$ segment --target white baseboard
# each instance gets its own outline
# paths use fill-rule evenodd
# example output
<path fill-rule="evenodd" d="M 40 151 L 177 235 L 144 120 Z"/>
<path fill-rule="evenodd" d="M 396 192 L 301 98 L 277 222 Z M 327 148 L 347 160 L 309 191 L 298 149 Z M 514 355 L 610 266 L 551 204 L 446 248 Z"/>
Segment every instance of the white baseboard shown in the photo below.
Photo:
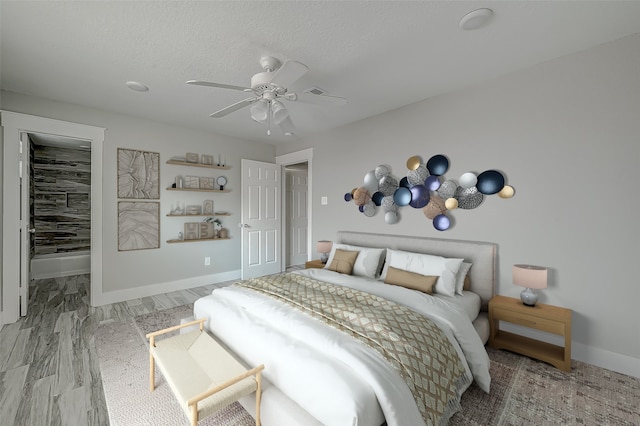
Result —
<path fill-rule="evenodd" d="M 572 359 L 604 368 L 638 378 L 640 378 L 640 359 L 625 355 L 589 346 L 576 342 L 572 342 Z"/>
<path fill-rule="evenodd" d="M 571 344 L 572 348 L 571 355 L 572 359 L 631 376 L 640 378 L 640 359 L 626 355 L 605 350 L 595 347 L 582 344 L 572 340 Z M 544 341 L 555 345 L 564 346 L 564 338 L 560 336 L 547 333 L 516 325 L 509 323 L 501 322 L 500 329 L 511 332 L 535 339 Z"/>
<path fill-rule="evenodd" d="M 233 280 L 240 279 L 241 275 L 241 270 L 235 270 L 221 273 L 162 283 L 155 284 L 146 286 L 101 293 L 97 295 L 93 295 L 94 306 L 98 306 L 151 296 L 159 294 L 182 290 Z"/>
<path fill-rule="evenodd" d="M 78 269 L 76 270 L 71 270 L 62 272 L 58 271 L 38 273 L 32 273 L 31 278 L 33 280 L 56 278 L 75 275 L 89 274 L 91 273 L 91 269 Z"/>

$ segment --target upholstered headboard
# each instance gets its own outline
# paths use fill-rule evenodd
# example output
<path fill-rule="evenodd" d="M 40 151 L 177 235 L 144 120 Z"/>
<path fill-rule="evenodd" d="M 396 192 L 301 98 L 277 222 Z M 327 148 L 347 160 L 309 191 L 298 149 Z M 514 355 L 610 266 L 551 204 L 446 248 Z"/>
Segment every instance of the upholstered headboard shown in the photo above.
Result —
<path fill-rule="evenodd" d="M 339 231 L 337 235 L 337 243 L 356 245 L 365 247 L 386 248 L 436 255 L 445 257 L 462 258 L 473 264 L 468 274 L 471 281 L 471 290 L 480 296 L 482 303 L 481 311 L 488 311 L 488 302 L 495 293 L 497 272 L 497 245 L 493 243 L 440 239 L 424 237 L 405 236 Z"/>

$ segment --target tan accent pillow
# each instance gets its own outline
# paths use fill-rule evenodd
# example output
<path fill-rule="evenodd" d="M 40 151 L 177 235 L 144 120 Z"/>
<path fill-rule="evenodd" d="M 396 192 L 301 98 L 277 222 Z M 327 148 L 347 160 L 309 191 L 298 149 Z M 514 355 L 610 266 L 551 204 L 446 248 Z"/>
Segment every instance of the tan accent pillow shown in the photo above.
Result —
<path fill-rule="evenodd" d="M 467 275 L 464 280 L 463 290 L 466 291 L 470 291 L 471 282 L 469 276 Z"/>
<path fill-rule="evenodd" d="M 345 274 L 351 275 L 355 261 L 359 253 L 358 251 L 351 251 L 336 249 L 334 255 L 333 259 L 328 269 L 334 271 Z"/>
<path fill-rule="evenodd" d="M 438 279 L 438 276 L 434 276 L 424 275 L 388 266 L 387 275 L 384 281 L 386 283 L 400 286 L 420 291 L 429 294 L 433 293 L 433 288 Z"/>

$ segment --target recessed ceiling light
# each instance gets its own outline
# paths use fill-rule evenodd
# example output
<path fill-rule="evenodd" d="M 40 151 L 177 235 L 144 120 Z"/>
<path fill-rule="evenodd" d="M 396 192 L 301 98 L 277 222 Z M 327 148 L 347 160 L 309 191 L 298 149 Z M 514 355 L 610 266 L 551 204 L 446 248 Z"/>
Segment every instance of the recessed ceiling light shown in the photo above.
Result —
<path fill-rule="evenodd" d="M 126 84 L 127 87 L 133 90 L 141 92 L 145 92 L 149 90 L 149 88 L 145 85 L 139 82 L 133 81 L 127 81 Z"/>
<path fill-rule="evenodd" d="M 486 25 L 491 19 L 493 15 L 493 10 L 486 8 L 482 8 L 470 12 L 461 18 L 459 22 L 459 28 L 465 30 L 474 30 L 482 27 Z"/>

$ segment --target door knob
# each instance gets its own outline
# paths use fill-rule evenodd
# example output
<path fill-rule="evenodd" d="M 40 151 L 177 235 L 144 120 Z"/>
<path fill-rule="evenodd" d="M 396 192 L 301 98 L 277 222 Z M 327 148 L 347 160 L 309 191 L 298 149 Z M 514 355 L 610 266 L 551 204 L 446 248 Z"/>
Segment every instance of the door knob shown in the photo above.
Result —
<path fill-rule="evenodd" d="M 30 228 L 28 231 L 29 233 L 34 234 L 36 231 L 36 229 L 34 228 Z"/>

